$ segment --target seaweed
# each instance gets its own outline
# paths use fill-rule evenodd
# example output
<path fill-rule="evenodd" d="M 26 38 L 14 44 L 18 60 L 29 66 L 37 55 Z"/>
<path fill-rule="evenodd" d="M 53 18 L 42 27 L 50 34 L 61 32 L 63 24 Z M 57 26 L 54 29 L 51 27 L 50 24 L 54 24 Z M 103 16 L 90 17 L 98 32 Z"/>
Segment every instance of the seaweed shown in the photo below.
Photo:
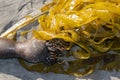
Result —
<path fill-rule="evenodd" d="M 82 76 L 86 74 L 89 74 L 93 72 L 97 69 L 101 69 L 108 70 L 114 69 L 119 70 L 120 66 L 119 63 L 120 45 L 120 1 L 118 0 L 54 0 L 42 7 L 41 9 L 42 13 L 49 12 L 48 14 L 44 14 L 39 17 L 38 19 L 39 25 L 37 30 L 33 30 L 32 33 L 33 33 L 32 37 L 37 39 L 42 40 L 48 41 L 54 39 L 62 39 L 66 42 L 70 44 L 70 46 L 64 50 L 62 51 L 67 51 L 64 55 L 57 59 L 61 59 L 62 61 L 53 65 L 49 66 L 42 64 L 43 63 L 28 66 L 21 61 L 22 65 L 28 69 L 28 70 L 32 70 L 40 72 L 52 72 L 69 74 L 73 74 L 76 76 Z M 53 44 L 56 41 L 52 41 Z M 58 44 L 57 42 L 56 45 Z M 57 47 L 60 45 L 56 46 Z"/>

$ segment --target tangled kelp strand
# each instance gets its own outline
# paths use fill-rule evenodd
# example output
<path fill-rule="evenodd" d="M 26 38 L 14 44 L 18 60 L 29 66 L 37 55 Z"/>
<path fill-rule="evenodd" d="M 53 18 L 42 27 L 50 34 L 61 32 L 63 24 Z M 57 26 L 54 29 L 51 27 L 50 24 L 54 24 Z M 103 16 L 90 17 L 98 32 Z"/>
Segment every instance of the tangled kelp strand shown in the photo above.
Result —
<path fill-rule="evenodd" d="M 44 12 L 50 12 L 47 14 L 45 14 L 39 17 L 38 20 L 40 24 L 37 30 L 33 30 L 33 37 L 34 37 L 41 40 L 50 40 L 54 38 L 59 38 L 71 44 L 71 47 L 67 48 L 68 52 L 64 57 L 68 58 L 69 57 L 75 57 L 76 59 L 71 61 L 67 61 L 68 65 L 66 69 L 64 70 L 63 68 L 64 64 L 60 65 L 61 64 L 56 64 L 52 66 L 47 67 L 45 66 L 39 67 L 39 71 L 44 70 L 45 72 L 49 72 L 49 71 L 65 73 L 69 74 L 73 74 L 77 76 L 80 76 L 89 73 L 93 72 L 96 67 L 100 69 L 106 69 L 106 70 L 113 67 L 113 66 L 117 66 L 116 69 L 118 69 L 119 65 L 118 66 L 115 64 L 119 62 L 118 56 L 119 57 L 120 45 L 119 46 L 120 40 L 120 1 L 118 0 L 53 0 L 53 1 L 45 5 L 41 10 Z M 116 62 L 114 58 L 114 62 L 110 63 L 112 59 L 113 60 L 111 56 L 116 56 L 118 57 L 115 57 L 117 61 Z M 110 51 L 115 51 L 117 54 L 112 55 L 108 53 Z M 37 66 L 33 66 L 29 69 L 37 70 L 33 68 Z M 84 69 L 82 73 L 78 70 L 83 69 Z M 109 63 L 106 63 L 105 60 L 108 60 Z M 45 70 L 42 68 L 45 67 Z"/>

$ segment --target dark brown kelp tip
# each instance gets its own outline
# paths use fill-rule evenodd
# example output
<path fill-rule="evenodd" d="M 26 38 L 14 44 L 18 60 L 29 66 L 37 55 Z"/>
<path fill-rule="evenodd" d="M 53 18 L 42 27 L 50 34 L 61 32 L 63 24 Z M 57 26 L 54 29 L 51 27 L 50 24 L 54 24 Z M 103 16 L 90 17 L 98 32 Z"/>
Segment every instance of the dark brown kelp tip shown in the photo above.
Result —
<path fill-rule="evenodd" d="M 3 38 L 0 38 L 0 58 L 4 59 L 11 58 L 21 58 L 29 62 L 37 63 L 38 62 L 44 61 L 45 56 L 48 54 L 48 51 L 44 41 L 39 40 L 35 39 L 28 40 L 24 42 L 15 42 L 15 41 Z"/>

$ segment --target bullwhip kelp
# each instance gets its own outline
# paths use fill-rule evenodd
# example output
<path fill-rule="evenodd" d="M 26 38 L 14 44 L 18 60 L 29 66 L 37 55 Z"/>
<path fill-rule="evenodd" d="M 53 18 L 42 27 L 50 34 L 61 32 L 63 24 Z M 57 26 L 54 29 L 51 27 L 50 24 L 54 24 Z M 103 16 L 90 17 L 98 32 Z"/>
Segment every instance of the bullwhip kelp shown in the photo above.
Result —
<path fill-rule="evenodd" d="M 53 38 L 61 38 L 68 42 L 73 43 L 84 49 L 87 53 L 85 54 L 90 54 L 88 58 L 92 55 L 90 47 L 100 52 L 106 52 L 110 50 L 119 50 L 118 46 L 117 48 L 112 45 L 115 45 L 116 40 L 119 40 L 120 36 L 119 28 L 120 26 L 120 21 L 119 23 L 120 17 L 120 5 L 118 0 L 118 2 L 113 0 L 112 1 L 104 0 L 57 0 L 59 1 L 53 0 L 54 1 L 44 6 L 42 9 L 43 12 L 47 11 L 50 13 L 40 16 L 39 19 L 40 25 L 38 30 L 34 30 L 32 35 L 38 39 L 47 40 L 49 40 Z M 86 57 L 81 57 L 80 59 L 85 58 L 86 60 Z M 81 54 L 83 53 L 78 53 Z"/>
<path fill-rule="evenodd" d="M 51 52 L 50 56 L 54 56 L 57 58 L 51 57 L 49 59 L 49 55 L 46 59 L 48 62 L 55 65 L 48 66 L 39 64 L 29 66 L 28 68 L 24 63 L 21 62 L 27 69 L 32 70 L 43 72 L 47 72 L 52 71 L 58 73 L 62 73 L 73 74 L 76 76 L 81 76 L 85 74 L 88 74 L 94 71 L 96 68 L 99 69 L 111 70 L 113 67 L 117 70 L 119 70 L 120 66 L 118 63 L 119 63 L 120 41 L 120 1 L 118 0 L 53 0 L 42 7 L 41 10 L 44 13 L 48 12 L 47 13 L 42 15 L 38 18 L 39 25 L 37 30 L 33 30 L 32 33 L 34 38 L 46 41 L 50 44 L 46 44 Z M 54 60 L 59 59 L 58 63 L 56 63 L 56 65 Z M 58 50 L 57 54 L 55 52 Z M 60 56 L 56 56 L 58 55 L 62 55 Z M 63 54 L 60 53 L 62 52 Z"/>
<path fill-rule="evenodd" d="M 61 38 L 65 41 L 70 43 L 71 44 L 71 48 L 69 48 L 69 50 L 68 54 L 70 55 L 72 54 L 78 60 L 71 61 L 69 63 L 68 72 L 71 72 L 70 68 L 71 66 L 72 68 L 74 63 L 74 68 L 73 72 L 78 70 L 77 74 L 75 72 L 75 76 L 76 75 L 79 74 L 80 68 L 82 67 L 86 68 L 85 72 L 88 72 L 93 71 L 96 65 L 100 65 L 98 63 L 102 64 L 103 61 L 104 68 L 106 66 L 105 70 L 106 69 L 108 69 L 112 66 L 119 61 L 116 61 L 115 63 L 114 59 L 119 56 L 119 52 L 120 48 L 119 44 L 120 40 L 120 1 L 118 0 L 53 0 L 51 3 L 47 4 L 43 7 L 41 8 L 42 12 L 48 12 L 50 13 L 40 16 L 38 20 L 40 24 L 38 30 L 34 30 L 33 32 L 33 36 L 38 39 L 47 40 L 49 40 L 55 38 Z M 112 62 L 110 63 L 109 64 L 109 59 Z M 89 66 L 85 66 L 86 64 L 90 65 Z M 103 69 L 103 67 L 99 67 L 102 69 Z M 106 61 L 106 65 L 104 64 Z M 120 67 L 119 65 L 116 67 Z M 84 66 L 80 66 L 83 65 L 85 65 Z M 75 46 L 74 48 L 72 47 Z M 111 54 L 114 53 L 116 54 Z M 95 60 L 97 61 L 92 61 Z"/>

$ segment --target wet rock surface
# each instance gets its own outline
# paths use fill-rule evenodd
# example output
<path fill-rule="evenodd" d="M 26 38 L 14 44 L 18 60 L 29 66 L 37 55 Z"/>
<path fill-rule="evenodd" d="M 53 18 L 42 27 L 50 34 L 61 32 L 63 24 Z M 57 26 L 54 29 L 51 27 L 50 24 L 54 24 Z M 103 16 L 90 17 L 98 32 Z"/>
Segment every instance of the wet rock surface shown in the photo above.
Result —
<path fill-rule="evenodd" d="M 60 74 L 56 74 L 51 72 L 47 73 L 40 73 L 29 71 L 25 69 L 21 66 L 17 60 L 18 59 L 10 59 L 6 60 L 0 60 L 0 68 L 1 66 L 0 71 L 0 80 L 120 80 L 120 72 L 112 71 L 111 72 L 107 71 L 96 71 L 95 73 L 79 78 L 73 77 L 75 76 Z"/>

